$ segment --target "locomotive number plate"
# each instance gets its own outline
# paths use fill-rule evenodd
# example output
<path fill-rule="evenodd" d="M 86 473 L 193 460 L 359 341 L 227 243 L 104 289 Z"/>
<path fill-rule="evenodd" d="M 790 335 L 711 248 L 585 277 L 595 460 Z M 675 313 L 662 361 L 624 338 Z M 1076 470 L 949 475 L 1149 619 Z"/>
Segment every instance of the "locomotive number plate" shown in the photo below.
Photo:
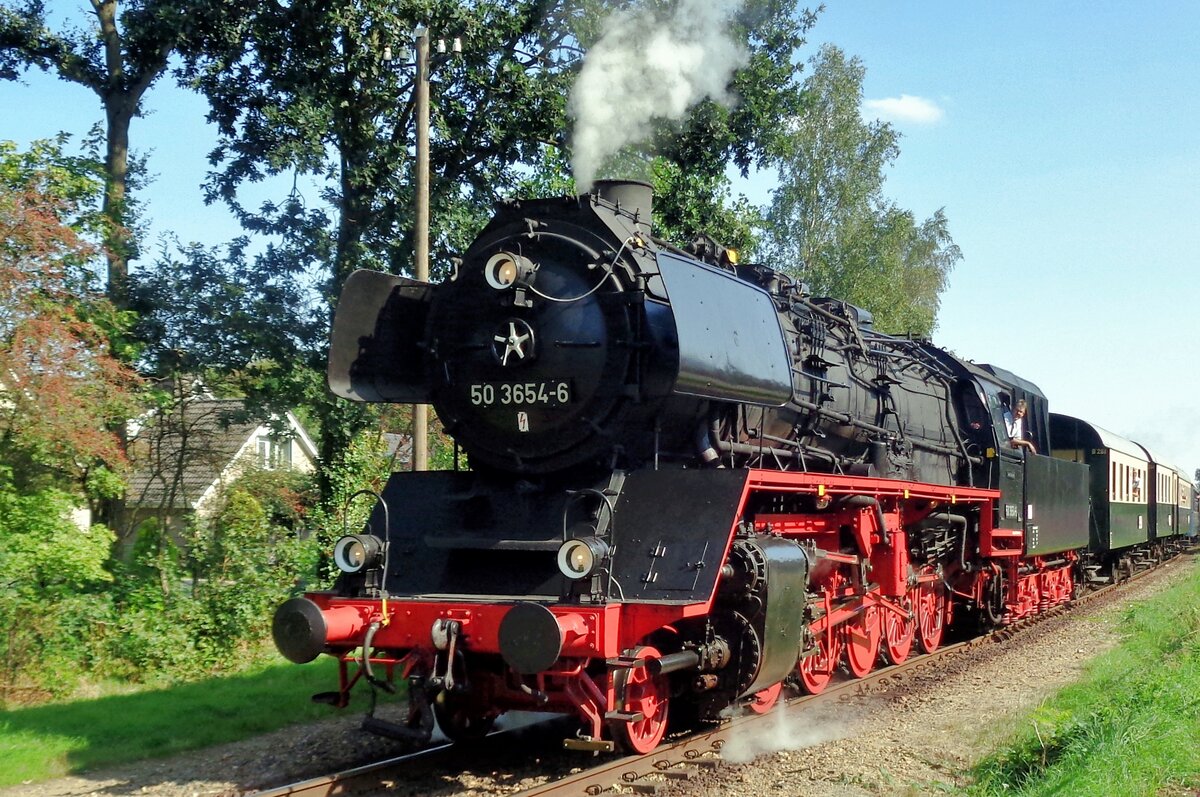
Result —
<path fill-rule="evenodd" d="M 566 380 L 543 380 L 526 382 L 490 382 L 469 384 L 469 395 L 471 404 L 479 407 L 504 406 L 556 407 L 570 403 L 572 399 L 570 382 Z"/>

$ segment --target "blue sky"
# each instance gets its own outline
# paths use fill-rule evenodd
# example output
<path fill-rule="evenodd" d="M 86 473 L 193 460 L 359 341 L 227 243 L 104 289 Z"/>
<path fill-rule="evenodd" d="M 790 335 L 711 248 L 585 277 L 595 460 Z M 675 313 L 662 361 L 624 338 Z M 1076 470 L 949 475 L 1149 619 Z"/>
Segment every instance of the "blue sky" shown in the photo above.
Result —
<path fill-rule="evenodd" d="M 899 2 L 831 0 L 810 36 L 809 55 L 827 41 L 865 62 L 867 111 L 891 120 L 903 134 L 900 156 L 884 188 L 887 196 L 923 219 L 942 207 L 964 255 L 943 298 L 935 340 L 965 358 L 998 364 L 1033 381 L 1050 397 L 1052 409 L 1081 417 L 1147 445 L 1159 457 L 1191 474 L 1200 464 L 1200 418 L 1195 350 L 1200 339 L 1200 300 L 1194 265 L 1200 250 L 1200 46 L 1200 4 L 1157 2 Z M 148 154 L 156 182 L 143 194 L 155 233 L 172 229 L 182 240 L 219 243 L 237 232 L 224 209 L 202 205 L 199 188 L 214 135 L 203 123 L 204 103 L 163 83 L 148 94 L 150 117 L 133 122 L 133 147 Z M 33 73 L 25 86 L 0 82 L 0 137 L 23 143 L 64 130 L 81 136 L 100 115 L 98 103 L 87 91 Z M 734 186 L 758 201 L 766 197 L 762 178 Z"/>

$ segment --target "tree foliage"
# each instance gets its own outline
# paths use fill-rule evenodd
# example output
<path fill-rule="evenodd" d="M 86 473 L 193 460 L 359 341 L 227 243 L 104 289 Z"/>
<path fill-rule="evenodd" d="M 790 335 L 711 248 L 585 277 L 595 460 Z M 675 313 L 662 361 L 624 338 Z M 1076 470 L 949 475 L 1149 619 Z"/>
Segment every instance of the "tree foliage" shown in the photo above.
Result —
<path fill-rule="evenodd" d="M 451 256 L 463 251 L 486 217 L 492 203 L 537 181 L 562 186 L 562 151 L 569 146 L 565 99 L 587 44 L 596 38 L 604 14 L 633 3 L 604 4 L 561 0 L 504 0 L 484 4 L 459 0 L 324 3 L 304 0 L 287 4 L 254 4 L 243 15 L 219 20 L 187 49 L 180 79 L 206 96 L 220 136 L 207 189 L 210 200 L 227 202 L 249 232 L 276 235 L 278 259 L 262 263 L 261 275 L 296 263 L 321 282 L 317 287 L 330 302 L 351 270 L 366 267 L 397 273 L 409 272 L 413 247 L 415 74 L 403 54 L 417 25 L 428 25 L 433 37 L 462 38 L 463 54 L 438 58 L 432 80 L 431 205 L 433 274 L 448 274 Z M 668 230 L 693 221 L 707 224 L 720 216 L 713 192 L 725 185 L 724 170 L 729 161 L 744 169 L 766 159 L 777 131 L 776 113 L 794 105 L 797 69 L 792 57 L 813 17 L 780 0 L 749 0 L 733 33 L 750 48 L 749 66 L 733 80 L 741 101 L 732 109 L 705 102 L 684 125 L 661 125 L 652 144 L 666 162 L 660 208 Z M 352 435 L 367 420 L 364 412 L 313 400 L 322 435 L 322 459 L 336 469 Z M 292 175 L 294 187 L 288 196 L 251 208 L 243 200 L 245 186 L 282 175 Z M 310 367 L 324 354 L 320 348 L 278 363 L 286 372 L 303 358 Z M 746 220 L 725 215 L 721 223 L 745 236 Z M 703 200 L 705 208 L 691 213 L 682 203 Z"/>
<path fill-rule="evenodd" d="M 60 79 L 84 87 L 97 97 L 104 112 L 104 182 L 103 205 L 105 256 L 108 262 L 107 289 L 116 306 L 124 309 L 129 260 L 136 255 L 136 240 L 132 231 L 133 213 L 129 194 L 130 166 L 130 127 L 133 119 L 141 114 L 144 94 L 166 71 L 168 59 L 206 13 L 222 13 L 222 3 L 207 4 L 162 0 L 132 0 L 126 4 L 113 0 L 92 0 L 81 18 L 65 22 L 55 31 L 43 0 L 0 3 L 0 79 L 16 79 L 30 67 L 56 74 Z"/>
<path fill-rule="evenodd" d="M 940 210 L 932 217 L 918 224 L 912 213 L 899 208 L 882 195 L 886 169 L 899 155 L 899 135 L 887 122 L 864 122 L 860 115 L 865 68 L 857 58 L 847 58 L 838 48 L 826 45 L 812 60 L 811 74 L 804 83 L 804 111 L 791 121 L 779 143 L 779 185 L 767 215 L 765 231 L 768 252 L 777 267 L 805 280 L 814 294 L 839 297 L 872 311 L 879 329 L 901 333 L 929 334 L 935 324 L 939 298 L 951 270 L 961 255 L 950 235 L 945 214 Z"/>
<path fill-rule="evenodd" d="M 724 245 L 738 250 L 746 256 L 753 255 L 758 244 L 758 229 L 761 225 L 761 212 L 744 197 L 733 198 L 727 177 L 723 174 L 709 174 L 688 169 L 664 158 L 654 160 L 651 180 L 655 190 L 655 235 L 678 245 L 690 244 L 699 233 L 704 233 Z"/>
<path fill-rule="evenodd" d="M 328 331 L 325 307 L 318 303 L 306 270 L 316 265 L 287 258 L 279 247 L 268 246 L 265 251 L 250 255 L 247 237 L 240 237 L 226 246 L 207 247 L 199 244 L 164 246 L 150 271 L 134 275 L 131 306 L 139 313 L 133 333 L 144 342 L 140 358 L 141 369 L 160 378 L 203 375 L 210 386 L 225 385 L 230 392 L 260 398 L 259 405 L 279 412 L 292 408 L 285 403 L 308 391 L 306 370 L 320 369 L 319 355 Z M 271 397 L 285 401 L 284 406 L 271 402 Z"/>
<path fill-rule="evenodd" d="M 105 567 L 113 537 L 104 527 L 95 527 L 84 534 L 70 519 L 73 498 L 67 493 L 53 488 L 32 492 L 19 490 L 11 468 L 4 466 L 0 468 L 0 594 L 47 602 L 112 582 L 112 575 Z"/>
<path fill-rule="evenodd" d="M 85 534 L 69 519 L 74 497 L 55 488 L 22 489 L 15 482 L 11 466 L 0 466 L 0 624 L 6 630 L 0 643 L 0 705 L 12 699 L 55 692 L 55 688 L 74 683 L 70 675 L 75 657 L 62 649 L 70 642 L 72 618 L 81 615 L 88 596 L 107 586 L 112 578 L 106 567 L 113 535 L 102 526 L 94 526 Z"/>
<path fill-rule="evenodd" d="M 295 472 L 252 469 L 222 491 L 213 514 L 194 523 L 189 533 L 187 565 L 193 576 L 193 594 L 199 609 L 194 638 L 209 660 L 220 660 L 244 647 L 254 647 L 257 640 L 266 636 L 274 607 L 290 596 L 299 573 L 312 571 L 313 545 L 300 537 L 308 509 L 310 478 Z"/>
<path fill-rule="evenodd" d="M 215 170 L 209 186 L 210 197 L 228 202 L 250 230 L 298 235 L 300 229 L 325 231 L 295 238 L 292 243 L 330 261 L 331 292 L 354 266 L 405 272 L 412 248 L 414 73 L 401 56 L 418 24 L 428 24 L 435 37 L 462 37 L 464 53 L 439 59 L 431 84 L 433 119 L 431 158 L 434 243 L 443 260 L 467 244 L 462 225 L 440 225 L 437 220 L 461 218 L 463 205 L 483 212 L 495 200 L 528 183 L 528 174 L 549 163 L 561 167 L 565 160 L 546 151 L 569 147 L 565 98 L 585 50 L 605 14 L 633 3 L 576 3 L 563 0 L 509 0 L 485 4 L 448 0 L 392 3 L 364 0 L 352 3 L 265 4 L 204 37 L 204 47 L 189 52 L 182 78 L 207 96 L 222 138 L 211 157 Z M 712 102 L 701 103 L 684 124 L 661 124 L 648 149 L 681 169 L 715 182 L 731 161 L 743 170 L 766 163 L 778 132 L 777 115 L 797 107 L 795 52 L 815 17 L 781 0 L 750 0 L 732 33 L 750 49 L 749 65 L 735 75 L 732 88 L 739 100 L 731 109 Z M 249 209 L 239 200 L 239 188 L 277 174 L 307 175 L 317 181 L 319 197 L 304 197 L 304 179 L 287 200 Z"/>
<path fill-rule="evenodd" d="M 88 483 L 88 474 L 98 468 L 116 469 L 124 460 L 113 426 L 131 414 L 138 378 L 111 353 L 110 338 L 121 331 L 126 320 L 100 292 L 94 269 L 99 249 L 85 237 L 92 217 L 83 209 L 98 189 L 93 164 L 61 155 L 60 143 L 40 142 L 28 153 L 18 153 L 12 143 L 0 143 L 0 462 L 13 467 L 23 485 L 49 484 L 80 489 Z"/>

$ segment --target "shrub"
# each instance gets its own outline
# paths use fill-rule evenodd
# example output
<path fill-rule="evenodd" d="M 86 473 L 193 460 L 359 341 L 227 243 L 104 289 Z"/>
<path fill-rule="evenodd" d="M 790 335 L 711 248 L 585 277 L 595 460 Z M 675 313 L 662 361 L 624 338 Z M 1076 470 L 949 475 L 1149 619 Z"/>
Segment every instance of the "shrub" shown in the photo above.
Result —
<path fill-rule="evenodd" d="M 101 525 L 83 531 L 69 519 L 72 506 L 70 497 L 52 487 L 23 495 L 14 487 L 9 469 L 0 468 L 0 626 L 7 632 L 0 648 L 0 683 L 5 701 L 43 693 L 59 694 L 66 690 L 71 663 L 87 659 L 87 639 L 74 632 L 69 617 L 105 602 L 100 591 L 111 579 L 111 575 L 104 567 L 114 535 Z"/>

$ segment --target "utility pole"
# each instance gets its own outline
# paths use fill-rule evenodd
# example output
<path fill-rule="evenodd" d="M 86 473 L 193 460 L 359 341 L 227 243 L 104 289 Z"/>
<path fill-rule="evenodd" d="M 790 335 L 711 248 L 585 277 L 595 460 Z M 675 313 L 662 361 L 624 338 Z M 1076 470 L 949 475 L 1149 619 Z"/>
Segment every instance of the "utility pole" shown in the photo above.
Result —
<path fill-rule="evenodd" d="M 415 80 L 416 102 L 416 202 L 414 244 L 415 278 L 421 282 L 429 282 L 429 230 L 430 176 L 429 172 L 430 148 L 429 132 L 430 118 L 429 56 L 430 52 L 429 28 L 422 26 L 416 30 L 416 71 Z M 424 471 L 428 469 L 428 404 L 415 404 L 413 410 L 413 471 Z"/>

